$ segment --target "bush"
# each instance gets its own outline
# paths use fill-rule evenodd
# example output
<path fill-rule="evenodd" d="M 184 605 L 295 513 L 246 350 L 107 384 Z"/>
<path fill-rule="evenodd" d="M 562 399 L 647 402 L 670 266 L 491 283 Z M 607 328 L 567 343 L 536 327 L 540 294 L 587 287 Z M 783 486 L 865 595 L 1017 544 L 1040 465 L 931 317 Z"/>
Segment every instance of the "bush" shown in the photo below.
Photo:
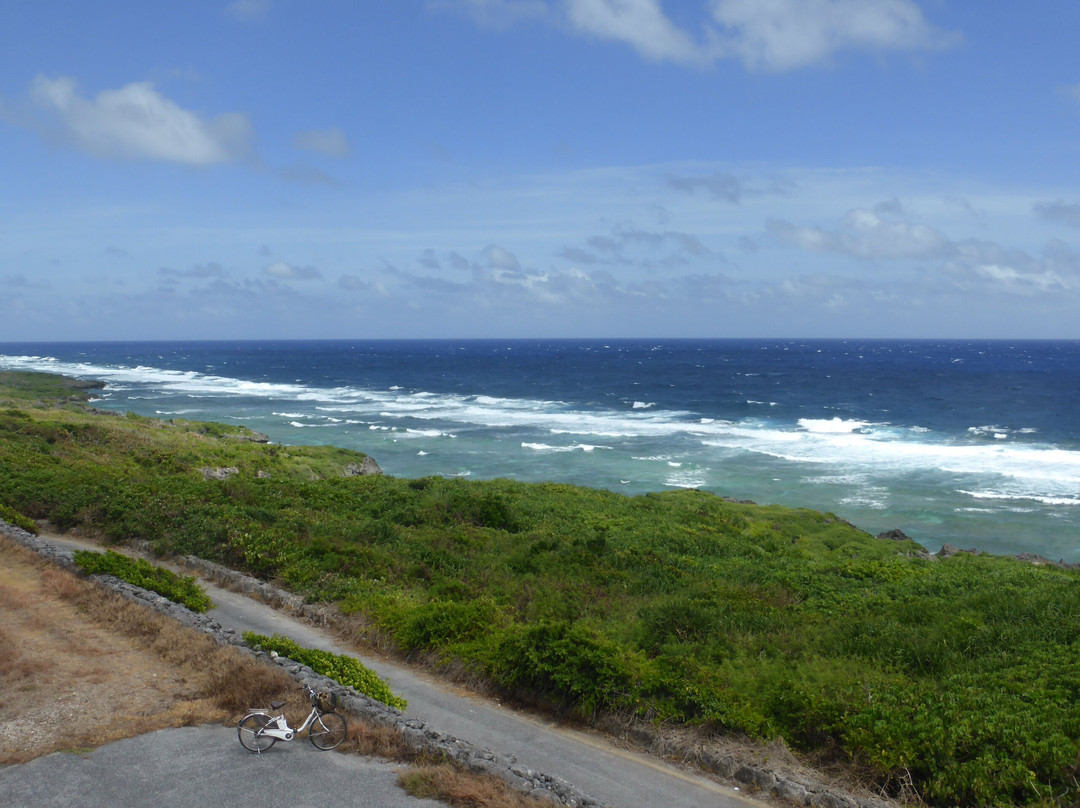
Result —
<path fill-rule="evenodd" d="M 38 533 L 37 525 L 32 520 L 21 513 L 9 507 L 0 504 L 0 519 L 12 525 L 20 528 L 34 535 Z"/>
<path fill-rule="evenodd" d="M 116 540 L 148 538 L 157 552 L 191 553 L 271 578 L 310 599 L 327 599 L 389 634 L 405 649 L 424 649 L 488 674 L 490 682 L 585 715 L 607 708 L 665 720 L 701 723 L 766 739 L 781 735 L 800 751 L 854 763 L 895 794 L 905 782 L 934 805 L 1048 804 L 1048 794 L 1069 805 L 1080 796 L 1080 608 L 1080 572 L 968 554 L 927 562 L 912 542 L 881 541 L 826 513 L 733 503 L 699 490 L 631 496 L 567 485 L 379 476 L 342 478 L 341 468 L 361 457 L 330 447 L 267 446 L 241 441 L 195 423 L 101 417 L 77 410 L 8 405 L 0 377 L 0 490 L 5 504 L 32 518 L 51 517 L 58 527 L 83 526 Z M 237 467 L 240 474 L 226 482 L 203 480 L 200 468 Z"/>
<path fill-rule="evenodd" d="M 405 650 L 430 649 L 435 650 L 459 643 L 469 641 L 489 633 L 498 622 L 498 613 L 494 603 L 486 598 L 464 603 L 452 601 L 436 600 L 413 609 L 404 619 L 404 625 L 395 635 L 398 642 Z"/>
<path fill-rule="evenodd" d="M 407 701 L 393 693 L 389 687 L 379 676 L 353 657 L 335 654 L 317 649 L 304 648 L 289 638 L 275 634 L 271 638 L 248 631 L 243 633 L 244 640 L 254 648 L 277 653 L 301 664 L 306 665 L 316 672 L 396 709 L 403 710 L 407 709 Z"/>
<path fill-rule="evenodd" d="M 203 588 L 199 585 L 194 577 L 180 576 L 169 570 L 156 566 L 145 560 L 131 558 L 111 550 L 101 553 L 84 550 L 75 550 L 74 562 L 87 574 L 113 575 L 132 584 L 157 593 L 198 613 L 203 613 L 214 605 Z"/>
<path fill-rule="evenodd" d="M 491 665 L 495 678 L 504 686 L 566 703 L 577 712 L 588 715 L 605 708 L 620 706 L 625 703 L 631 689 L 631 675 L 618 645 L 604 639 L 593 630 L 580 623 L 545 621 L 538 624 L 506 634 Z"/>

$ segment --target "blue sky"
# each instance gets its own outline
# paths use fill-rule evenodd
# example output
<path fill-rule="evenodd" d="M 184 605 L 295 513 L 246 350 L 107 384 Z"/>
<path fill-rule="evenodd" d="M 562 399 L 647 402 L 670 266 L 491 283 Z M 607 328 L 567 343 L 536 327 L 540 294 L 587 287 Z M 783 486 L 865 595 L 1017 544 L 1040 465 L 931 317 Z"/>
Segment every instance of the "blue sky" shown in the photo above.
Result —
<path fill-rule="evenodd" d="M 10 0 L 0 7 L 0 340 L 481 337 L 1080 337 L 1080 2 L 1055 0 L 1026 4 L 941 0 L 241 0 L 156 2 Z"/>

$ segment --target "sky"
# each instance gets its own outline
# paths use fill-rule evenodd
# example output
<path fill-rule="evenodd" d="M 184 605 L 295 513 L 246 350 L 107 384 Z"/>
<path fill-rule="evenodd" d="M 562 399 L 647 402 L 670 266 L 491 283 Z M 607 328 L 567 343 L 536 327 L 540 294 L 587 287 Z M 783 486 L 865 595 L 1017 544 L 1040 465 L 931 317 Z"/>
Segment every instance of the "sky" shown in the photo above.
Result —
<path fill-rule="evenodd" d="M 123 2 L 117 0 L 5 0 L 0 6 L 0 341 L 259 339 L 739 337 L 1080 339 L 1080 3 L 1070 0 L 1019 3 L 952 0 L 214 0 Z"/>

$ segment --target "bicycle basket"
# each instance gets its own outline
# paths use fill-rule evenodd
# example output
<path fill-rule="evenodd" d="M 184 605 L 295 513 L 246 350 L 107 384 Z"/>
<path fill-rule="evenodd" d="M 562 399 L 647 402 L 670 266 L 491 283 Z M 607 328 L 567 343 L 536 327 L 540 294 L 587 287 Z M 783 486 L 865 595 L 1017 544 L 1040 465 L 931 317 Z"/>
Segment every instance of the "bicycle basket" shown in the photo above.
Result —
<path fill-rule="evenodd" d="M 316 709 L 321 713 L 326 713 L 333 712 L 336 708 L 338 704 L 338 699 L 336 693 L 329 691 L 323 691 L 317 693 L 314 700 Z"/>

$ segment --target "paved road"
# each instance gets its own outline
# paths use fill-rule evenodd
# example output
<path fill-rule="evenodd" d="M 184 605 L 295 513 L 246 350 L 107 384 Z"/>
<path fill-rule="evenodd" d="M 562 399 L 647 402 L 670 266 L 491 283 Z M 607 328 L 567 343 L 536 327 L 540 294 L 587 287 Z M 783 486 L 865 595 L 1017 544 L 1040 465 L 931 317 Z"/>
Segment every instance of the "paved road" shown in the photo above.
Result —
<path fill-rule="evenodd" d="M 224 626 L 238 631 L 251 630 L 268 635 L 279 632 L 304 645 L 354 655 L 388 681 L 393 690 L 408 699 L 408 714 L 436 728 L 498 753 L 515 755 L 520 765 L 564 779 L 601 802 L 620 808 L 761 808 L 766 804 L 750 799 L 734 789 L 670 765 L 651 756 L 621 750 L 597 735 L 566 728 L 459 690 L 446 683 L 392 662 L 366 656 L 345 648 L 327 634 L 259 602 L 205 581 L 201 582 L 217 606 L 208 613 Z M 65 538 L 42 537 L 66 547 L 94 546 Z"/>
<path fill-rule="evenodd" d="M 321 752 L 306 742 L 277 743 L 270 752 L 259 755 L 245 751 L 237 741 L 235 728 L 208 726 L 163 730 L 106 745 L 86 754 L 56 753 L 24 764 L 0 769 L 0 805 L 10 808 L 141 808 L 146 805 L 173 808 L 292 808 L 299 806 L 331 805 L 337 808 L 446 808 L 445 803 L 410 797 L 396 783 L 395 765 L 356 755 Z"/>

